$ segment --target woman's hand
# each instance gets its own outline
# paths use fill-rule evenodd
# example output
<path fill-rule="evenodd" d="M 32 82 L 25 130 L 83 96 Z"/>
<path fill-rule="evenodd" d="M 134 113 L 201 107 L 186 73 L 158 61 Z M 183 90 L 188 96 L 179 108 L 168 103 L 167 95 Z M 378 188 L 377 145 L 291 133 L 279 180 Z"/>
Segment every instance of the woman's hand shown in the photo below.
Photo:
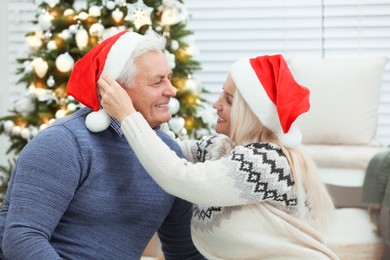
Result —
<path fill-rule="evenodd" d="M 124 89 L 120 86 L 118 82 L 108 75 L 104 75 L 97 81 L 101 97 L 101 104 L 106 112 L 111 116 L 122 122 L 126 116 L 135 112 L 136 112 L 130 97 Z"/>

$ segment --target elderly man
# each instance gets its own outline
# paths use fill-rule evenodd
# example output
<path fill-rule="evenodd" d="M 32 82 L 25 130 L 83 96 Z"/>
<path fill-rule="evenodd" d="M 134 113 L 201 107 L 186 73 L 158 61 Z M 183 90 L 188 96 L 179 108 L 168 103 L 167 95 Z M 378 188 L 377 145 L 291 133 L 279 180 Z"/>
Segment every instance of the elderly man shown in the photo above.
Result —
<path fill-rule="evenodd" d="M 161 241 L 165 259 L 203 259 L 194 246 L 190 237 L 191 204 L 168 194 L 161 189 L 147 174 L 122 134 L 118 122 L 100 109 L 96 83 L 99 78 L 106 73 L 114 76 L 132 98 L 136 107 L 145 117 L 158 136 L 181 157 L 181 152 L 174 140 L 160 130 L 160 125 L 171 118 L 168 108 L 168 102 L 177 92 L 170 82 L 171 70 L 163 53 L 165 46 L 165 39 L 157 34 L 143 36 L 133 32 L 124 31 L 107 39 L 95 47 L 76 63 L 68 83 L 67 92 L 86 106 L 73 114 L 57 121 L 27 144 L 20 156 L 11 178 L 5 201 L 0 212 L 0 234 L 3 258 L 9 259 L 139 259 L 153 234 L 157 231 Z"/>

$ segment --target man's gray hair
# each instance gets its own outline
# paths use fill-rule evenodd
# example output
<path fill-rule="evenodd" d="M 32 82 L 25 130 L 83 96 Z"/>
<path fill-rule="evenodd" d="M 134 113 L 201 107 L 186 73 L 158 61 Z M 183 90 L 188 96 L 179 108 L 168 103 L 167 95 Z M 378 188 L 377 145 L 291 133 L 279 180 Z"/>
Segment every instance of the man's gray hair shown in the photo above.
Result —
<path fill-rule="evenodd" d="M 130 88 L 134 87 L 133 84 L 133 80 L 135 76 L 138 71 L 134 63 L 134 59 L 148 52 L 161 52 L 165 51 L 166 41 L 165 37 L 161 35 L 154 31 L 150 31 L 145 35 L 143 37 L 133 51 L 130 57 L 125 66 L 119 75 L 117 81 L 125 88 Z"/>

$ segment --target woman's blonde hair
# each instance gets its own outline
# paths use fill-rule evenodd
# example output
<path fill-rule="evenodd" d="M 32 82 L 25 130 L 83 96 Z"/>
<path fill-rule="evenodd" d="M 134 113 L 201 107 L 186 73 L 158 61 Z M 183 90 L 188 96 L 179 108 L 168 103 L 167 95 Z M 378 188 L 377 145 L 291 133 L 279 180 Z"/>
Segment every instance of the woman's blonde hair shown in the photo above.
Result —
<path fill-rule="evenodd" d="M 293 149 L 282 147 L 291 167 L 293 176 L 296 186 L 297 200 L 300 217 L 305 219 L 312 225 L 318 228 L 324 227 L 334 207 L 333 202 L 325 186 L 319 177 L 317 172 L 317 168 L 312 158 L 307 155 L 303 148 L 299 146 Z M 236 89 L 231 110 L 231 123 L 230 136 L 234 145 L 245 145 L 257 142 L 270 142 L 281 146 L 275 133 L 262 125 L 260 121 L 250 108 L 243 98 L 238 89 Z M 306 211 L 306 203 L 310 210 Z"/>

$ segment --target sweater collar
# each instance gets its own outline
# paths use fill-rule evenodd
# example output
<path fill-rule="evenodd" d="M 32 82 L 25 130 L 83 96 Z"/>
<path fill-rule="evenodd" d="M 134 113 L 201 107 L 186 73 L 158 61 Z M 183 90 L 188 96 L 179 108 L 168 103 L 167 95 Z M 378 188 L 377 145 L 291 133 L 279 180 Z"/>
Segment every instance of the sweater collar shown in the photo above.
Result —
<path fill-rule="evenodd" d="M 123 132 L 121 130 L 121 124 L 116 118 L 112 117 L 111 116 L 111 121 L 110 125 L 113 129 L 119 136 L 123 136 Z M 160 128 L 160 126 L 155 127 L 157 128 L 153 128 L 153 130 L 157 132 Z"/>

